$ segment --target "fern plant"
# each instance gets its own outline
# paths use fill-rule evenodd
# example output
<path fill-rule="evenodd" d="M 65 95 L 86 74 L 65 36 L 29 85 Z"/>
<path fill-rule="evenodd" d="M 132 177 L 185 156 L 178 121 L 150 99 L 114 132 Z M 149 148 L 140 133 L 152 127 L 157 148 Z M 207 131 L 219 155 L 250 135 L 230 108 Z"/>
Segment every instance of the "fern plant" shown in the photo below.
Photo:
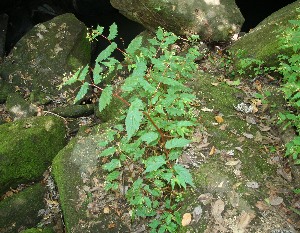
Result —
<path fill-rule="evenodd" d="M 191 143 L 190 136 L 198 122 L 193 112 L 192 104 L 196 97 L 191 89 L 185 85 L 197 69 L 197 65 L 194 61 L 200 54 L 197 48 L 192 46 L 184 56 L 178 56 L 172 49 L 172 45 L 181 39 L 172 33 L 168 32 L 161 28 L 158 29 L 154 38 L 148 40 L 150 46 L 142 47 L 142 37 L 135 38 L 125 50 L 120 50 L 114 40 L 117 35 L 117 26 L 114 24 L 110 26 L 108 37 L 103 35 L 103 27 L 99 27 L 91 33 L 90 38 L 95 39 L 100 36 L 109 41 L 110 45 L 97 56 L 91 81 L 86 81 L 90 68 L 87 66 L 78 70 L 65 84 L 70 84 L 79 81 L 83 83 L 75 99 L 75 103 L 83 98 L 90 87 L 100 89 L 99 106 L 99 111 L 102 111 L 109 106 L 112 98 L 117 98 L 124 103 L 124 111 L 119 117 L 120 121 L 107 132 L 107 140 L 98 144 L 104 148 L 99 156 L 105 163 L 102 167 L 107 173 L 105 187 L 107 191 L 121 192 L 119 186 L 125 187 L 125 196 L 131 208 L 132 218 L 150 218 L 149 228 L 154 232 L 175 232 L 181 221 L 181 215 L 177 212 L 181 198 L 181 192 L 190 186 L 194 187 L 192 176 L 188 170 L 177 162 L 184 147 Z M 129 75 L 117 88 L 109 84 L 102 86 L 103 82 L 113 71 L 126 69 Z M 126 63 L 122 64 L 111 56 L 112 52 L 117 49 L 124 54 Z M 194 36 L 187 39 L 191 42 L 195 42 L 198 37 Z"/>

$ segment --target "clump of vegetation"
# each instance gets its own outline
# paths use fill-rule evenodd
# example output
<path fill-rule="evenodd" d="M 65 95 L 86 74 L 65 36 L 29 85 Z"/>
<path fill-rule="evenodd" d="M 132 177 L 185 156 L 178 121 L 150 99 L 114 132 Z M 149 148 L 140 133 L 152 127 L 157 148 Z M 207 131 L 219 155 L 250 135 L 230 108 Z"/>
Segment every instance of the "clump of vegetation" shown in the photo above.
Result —
<path fill-rule="evenodd" d="M 192 104 L 196 97 L 191 89 L 184 84 L 191 78 L 198 67 L 194 60 L 200 55 L 196 47 L 191 46 L 185 55 L 178 56 L 171 47 L 181 38 L 158 27 L 155 38 L 149 39 L 149 47 L 142 47 L 142 37 L 135 38 L 125 50 L 121 50 L 113 40 L 117 35 L 117 26 L 114 24 L 110 26 L 108 37 L 103 36 L 103 27 L 97 27 L 90 36 L 91 40 L 101 36 L 109 41 L 110 45 L 98 55 L 96 59 L 91 81 L 87 81 L 87 76 L 91 69 L 87 66 L 78 70 L 64 85 L 68 85 L 78 81 L 83 83 L 75 99 L 75 103 L 83 98 L 91 87 L 99 90 L 101 94 L 99 98 L 99 111 L 102 111 L 109 106 L 112 98 L 117 98 L 124 103 L 123 113 L 119 117 L 119 122 L 112 127 L 107 133 L 107 140 L 98 143 L 104 148 L 99 157 L 104 163 L 102 168 L 107 171 L 105 190 L 119 193 L 124 192 L 131 209 L 132 219 L 143 218 L 150 218 L 149 226 L 152 232 L 175 232 L 181 222 L 181 216 L 178 211 L 180 202 L 182 198 L 182 191 L 194 185 L 192 177 L 189 171 L 177 162 L 182 152 L 183 148 L 191 142 L 189 139 L 197 122 L 193 109 Z M 129 75 L 118 87 L 108 84 L 103 86 L 103 82 L 112 72 L 125 68 Z M 125 58 L 126 63 L 122 64 L 110 55 L 116 50 L 122 52 Z M 186 39 L 192 43 L 196 41 L 197 36 Z M 124 188 L 120 191 L 120 186 Z"/>

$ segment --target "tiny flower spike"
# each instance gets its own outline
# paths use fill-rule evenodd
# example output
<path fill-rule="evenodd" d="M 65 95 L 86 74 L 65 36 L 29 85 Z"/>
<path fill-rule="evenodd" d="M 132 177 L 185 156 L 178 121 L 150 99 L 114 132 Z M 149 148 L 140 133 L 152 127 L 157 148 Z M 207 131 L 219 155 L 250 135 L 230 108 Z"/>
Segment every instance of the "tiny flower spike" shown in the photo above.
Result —
<path fill-rule="evenodd" d="M 197 124 L 193 111 L 193 102 L 196 98 L 191 89 L 185 85 L 197 69 L 197 65 L 194 61 L 200 55 L 196 47 L 193 47 L 198 38 L 194 36 L 183 41 L 191 43 L 189 50 L 183 55 L 179 56 L 174 49 L 178 47 L 172 45 L 183 40 L 170 32 L 166 32 L 163 28 L 158 28 L 156 36 L 148 40 L 147 47 L 142 46 L 142 37 L 138 36 L 130 43 L 127 49 L 123 50 L 119 49 L 114 41 L 117 35 L 117 24 L 112 24 L 109 29 L 109 36 L 103 36 L 103 27 L 97 27 L 88 38 L 94 39 L 103 38 L 111 44 L 98 55 L 92 68 L 87 66 L 78 70 L 65 84 L 68 85 L 80 81 L 82 85 L 74 101 L 79 102 L 88 92 L 89 88 L 98 90 L 100 94 L 98 102 L 100 112 L 112 104 L 112 99 L 116 98 L 124 104 L 124 109 L 119 116 L 119 120 L 112 128 L 107 131 L 107 140 L 98 144 L 103 149 L 99 156 L 101 161 L 106 161 L 101 167 L 107 172 L 105 189 L 108 191 L 112 190 L 116 193 L 120 192 L 119 187 L 125 183 L 128 188 L 125 195 L 131 210 L 133 219 L 149 218 L 149 232 L 177 232 L 178 227 L 182 225 L 182 216 L 179 212 L 182 193 L 185 189 L 194 187 L 193 179 L 191 173 L 177 162 L 184 148 L 192 141 L 188 139 Z M 119 69 L 126 70 L 128 76 L 118 87 L 108 84 L 102 84 L 108 76 L 107 72 L 111 74 L 116 73 Z M 121 63 L 111 56 L 116 49 L 123 54 L 126 62 Z M 92 78 L 87 77 L 92 70 Z"/>

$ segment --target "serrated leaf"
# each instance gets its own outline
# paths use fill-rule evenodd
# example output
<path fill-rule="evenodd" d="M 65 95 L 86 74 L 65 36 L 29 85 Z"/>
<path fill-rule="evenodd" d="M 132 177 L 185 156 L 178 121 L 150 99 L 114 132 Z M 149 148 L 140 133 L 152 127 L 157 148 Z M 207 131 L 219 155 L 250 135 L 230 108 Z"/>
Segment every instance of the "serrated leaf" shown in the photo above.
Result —
<path fill-rule="evenodd" d="M 102 151 L 99 155 L 99 157 L 105 157 L 111 155 L 112 155 L 116 152 L 116 148 L 114 147 L 110 147 Z"/>
<path fill-rule="evenodd" d="M 156 35 L 157 39 L 162 40 L 163 40 L 164 36 L 164 33 L 162 28 L 160 26 L 157 30 Z"/>
<path fill-rule="evenodd" d="M 145 173 L 151 172 L 156 170 L 165 164 L 166 164 L 166 161 L 164 156 L 154 156 L 150 157 L 144 162 L 146 169 L 144 172 Z"/>
<path fill-rule="evenodd" d="M 112 181 L 118 179 L 118 178 L 120 174 L 120 172 L 118 171 L 114 171 L 110 173 L 109 173 L 106 178 L 107 181 Z"/>
<path fill-rule="evenodd" d="M 125 121 L 126 130 L 128 139 L 129 139 L 136 133 L 140 126 L 143 116 L 143 114 L 141 110 L 143 110 L 144 106 L 141 100 L 139 99 L 135 99 L 131 104 L 128 110 L 128 112 Z"/>
<path fill-rule="evenodd" d="M 78 77 L 82 69 L 83 68 L 79 69 L 78 69 L 74 75 L 72 75 L 72 77 L 66 81 L 63 85 L 70 85 L 74 83 L 78 80 Z"/>
<path fill-rule="evenodd" d="M 110 26 L 109 30 L 109 34 L 107 38 L 108 40 L 112 40 L 115 39 L 116 35 L 117 36 L 118 29 L 116 23 L 114 23 Z"/>
<path fill-rule="evenodd" d="M 110 104 L 112 97 L 112 93 L 113 89 L 111 85 L 108 85 L 108 86 L 104 88 L 99 99 L 99 111 L 101 112 L 104 108 Z"/>
<path fill-rule="evenodd" d="M 184 138 L 175 138 L 173 139 L 172 139 L 168 141 L 167 141 L 165 145 L 166 149 L 170 149 L 179 147 L 183 147 L 187 145 L 192 141 Z"/>
<path fill-rule="evenodd" d="M 140 47 L 142 43 L 142 37 L 140 36 L 138 36 L 132 40 L 125 51 L 130 55 L 134 55 L 134 54 Z"/>
<path fill-rule="evenodd" d="M 185 182 L 193 187 L 195 187 L 195 185 L 194 185 L 192 177 L 189 171 L 181 165 L 179 164 L 175 164 L 173 167 L 173 168 L 178 175 L 183 178 Z"/>
<path fill-rule="evenodd" d="M 99 54 L 95 61 L 97 62 L 95 63 L 98 63 L 106 59 L 110 56 L 111 56 L 112 52 L 117 48 L 117 44 L 114 42 L 113 41 L 110 45 Z"/>
<path fill-rule="evenodd" d="M 145 134 L 144 133 L 141 137 L 141 140 L 147 142 L 145 143 L 149 144 L 154 141 L 159 137 L 158 133 L 154 132 L 149 132 Z"/>
<path fill-rule="evenodd" d="M 81 71 L 79 76 L 78 79 L 80 81 L 84 81 L 89 70 L 89 66 L 87 64 Z"/>
<path fill-rule="evenodd" d="M 113 159 L 108 163 L 104 164 L 102 167 L 103 169 L 108 171 L 110 172 L 117 168 L 119 168 L 121 165 L 120 161 L 117 159 Z"/>
<path fill-rule="evenodd" d="M 144 78 L 146 70 L 147 70 L 147 65 L 145 61 L 140 61 L 136 64 L 136 68 L 133 71 L 131 75 L 127 78 L 126 78 L 124 83 L 122 87 L 122 90 L 125 91 L 129 91 L 129 92 L 134 90 L 136 86 L 140 85 L 142 79 Z"/>
<path fill-rule="evenodd" d="M 89 83 L 87 82 L 85 82 L 81 87 L 79 91 L 76 96 L 76 97 L 74 101 L 74 103 L 76 103 L 82 99 L 86 94 L 88 90 L 89 86 Z"/>
<path fill-rule="evenodd" d="M 103 80 L 103 76 L 101 74 L 103 70 L 103 69 L 98 62 L 97 64 L 96 62 L 93 72 L 93 76 L 94 84 L 97 85 Z"/>

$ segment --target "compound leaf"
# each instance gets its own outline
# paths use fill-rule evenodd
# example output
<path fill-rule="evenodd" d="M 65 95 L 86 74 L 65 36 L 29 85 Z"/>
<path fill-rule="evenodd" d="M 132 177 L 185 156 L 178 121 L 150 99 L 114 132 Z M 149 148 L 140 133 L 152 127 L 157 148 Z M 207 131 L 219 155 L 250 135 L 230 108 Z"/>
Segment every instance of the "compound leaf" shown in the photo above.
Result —
<path fill-rule="evenodd" d="M 149 144 L 154 141 L 159 137 L 158 133 L 154 132 L 149 132 L 147 133 L 146 133 L 141 136 L 141 140 L 147 142 L 145 143 Z"/>
<path fill-rule="evenodd" d="M 103 69 L 98 62 L 97 64 L 96 62 L 93 72 L 93 76 L 94 84 L 96 85 L 100 83 L 103 79 L 103 76 L 101 74 L 103 70 Z"/>
<path fill-rule="evenodd" d="M 78 77 L 80 73 L 82 70 L 82 68 L 80 68 L 80 70 L 79 68 L 73 76 L 72 74 L 72 77 L 66 81 L 63 85 L 70 85 L 74 83 L 78 80 Z"/>
<path fill-rule="evenodd" d="M 120 175 L 120 171 L 114 171 L 110 173 L 109 173 L 106 178 L 107 181 L 112 181 L 118 179 L 119 175 Z"/>
<path fill-rule="evenodd" d="M 107 87 L 103 89 L 102 93 L 99 99 L 99 111 L 101 112 L 104 108 L 110 104 L 112 97 L 112 93 L 113 89 L 111 85 L 108 85 Z"/>
<path fill-rule="evenodd" d="M 128 111 L 125 121 L 126 128 L 128 139 L 129 139 L 136 133 L 140 126 L 143 116 L 143 114 L 141 110 L 145 107 L 140 99 L 135 99 L 131 104 Z"/>
<path fill-rule="evenodd" d="M 101 157 L 105 157 L 111 155 L 112 155 L 116 152 L 116 148 L 114 147 L 110 147 L 102 151 L 99 155 Z"/>

